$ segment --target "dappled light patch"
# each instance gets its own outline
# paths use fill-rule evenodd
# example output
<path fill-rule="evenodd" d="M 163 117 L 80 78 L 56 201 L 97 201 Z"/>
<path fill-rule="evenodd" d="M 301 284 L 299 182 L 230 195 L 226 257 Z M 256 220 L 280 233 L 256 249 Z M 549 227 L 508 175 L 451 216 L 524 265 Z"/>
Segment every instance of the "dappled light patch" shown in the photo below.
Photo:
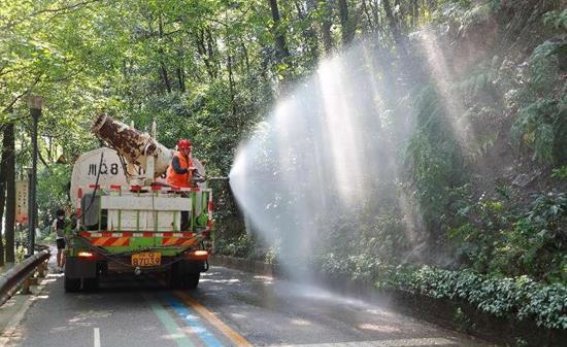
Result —
<path fill-rule="evenodd" d="M 112 311 L 106 310 L 88 310 L 88 311 L 80 313 L 75 316 L 68 319 L 68 323 L 71 325 L 86 326 L 90 326 L 94 324 L 93 321 L 97 319 L 101 319 L 108 318 L 112 316 Z"/>
<path fill-rule="evenodd" d="M 309 326 L 313 324 L 309 321 L 304 319 L 292 319 L 290 322 L 290 324 L 300 326 Z"/>
<path fill-rule="evenodd" d="M 242 313 L 236 312 L 231 312 L 230 315 L 232 318 L 239 319 L 248 319 L 248 315 Z"/>
<path fill-rule="evenodd" d="M 168 340 L 172 340 L 176 341 L 177 340 L 185 339 L 188 337 L 182 332 L 178 332 L 180 333 L 166 334 L 159 336 L 163 339 Z M 189 330 L 191 329 L 190 327 Z"/>
<path fill-rule="evenodd" d="M 36 295 L 29 299 L 32 301 L 44 300 L 49 299 L 50 296 L 48 295 Z"/>
<path fill-rule="evenodd" d="M 384 309 L 378 308 L 370 308 L 372 309 L 367 309 L 365 312 L 375 315 L 377 315 L 387 317 L 392 317 L 396 315 L 391 312 Z"/>
<path fill-rule="evenodd" d="M 210 282 L 208 283 L 227 284 L 236 284 L 241 282 L 240 279 L 235 278 L 229 279 L 223 279 L 205 278 L 207 279 L 202 279 L 199 281 L 203 283 Z"/>
<path fill-rule="evenodd" d="M 400 328 L 401 327 L 392 325 L 384 324 L 383 324 L 361 323 L 357 328 L 361 330 L 365 330 L 370 331 L 384 333 L 393 333 L 400 332 Z"/>
<path fill-rule="evenodd" d="M 271 285 L 275 282 L 274 281 L 273 277 L 269 276 L 254 275 L 256 276 L 252 277 L 256 280 L 260 280 L 263 284 L 267 285 Z"/>

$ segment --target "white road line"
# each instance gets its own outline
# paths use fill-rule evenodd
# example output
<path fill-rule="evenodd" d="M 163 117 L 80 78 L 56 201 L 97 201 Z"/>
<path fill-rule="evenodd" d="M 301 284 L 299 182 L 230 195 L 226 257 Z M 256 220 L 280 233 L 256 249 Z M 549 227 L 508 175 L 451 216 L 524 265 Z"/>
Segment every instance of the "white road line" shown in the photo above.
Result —
<path fill-rule="evenodd" d="M 98 328 L 94 328 L 94 347 L 101 347 L 100 334 L 100 329 Z"/>

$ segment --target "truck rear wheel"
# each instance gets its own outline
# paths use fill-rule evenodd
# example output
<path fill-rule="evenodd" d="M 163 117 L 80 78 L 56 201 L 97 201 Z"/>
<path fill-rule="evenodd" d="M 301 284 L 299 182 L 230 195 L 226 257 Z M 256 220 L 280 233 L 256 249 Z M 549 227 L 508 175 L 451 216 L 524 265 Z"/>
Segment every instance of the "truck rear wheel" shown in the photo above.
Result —
<path fill-rule="evenodd" d="M 195 268 L 192 263 L 184 261 L 180 261 L 173 264 L 170 270 L 170 286 L 175 289 L 193 289 L 197 288 L 200 278 L 200 272 L 195 272 Z"/>
<path fill-rule="evenodd" d="M 197 288 L 200 278 L 200 273 L 186 273 L 183 278 L 184 278 L 183 288 L 188 289 L 193 289 Z"/>
<path fill-rule="evenodd" d="M 94 277 L 96 278 L 87 278 L 83 279 L 83 287 L 85 291 L 96 291 L 98 288 L 99 282 L 98 277 Z"/>
<path fill-rule="evenodd" d="M 81 282 L 79 278 L 70 278 L 66 276 L 64 278 L 64 286 L 65 292 L 78 292 L 80 289 Z"/>

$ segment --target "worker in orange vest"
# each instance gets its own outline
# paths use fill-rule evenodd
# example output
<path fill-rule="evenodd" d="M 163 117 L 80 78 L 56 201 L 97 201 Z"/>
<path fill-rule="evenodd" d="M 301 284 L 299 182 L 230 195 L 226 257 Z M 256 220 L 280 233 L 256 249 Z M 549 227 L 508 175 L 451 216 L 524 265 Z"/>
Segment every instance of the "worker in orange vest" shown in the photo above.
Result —
<path fill-rule="evenodd" d="M 178 141 L 177 147 L 178 151 L 174 155 L 170 166 L 167 171 L 167 182 L 170 186 L 182 188 L 188 188 L 192 186 L 192 179 L 193 171 L 197 169 L 193 167 L 193 163 L 191 157 L 191 147 L 192 145 L 190 141 L 186 139 L 182 139 Z"/>
<path fill-rule="evenodd" d="M 174 155 L 171 163 L 167 171 L 167 184 L 173 187 L 182 188 L 189 188 L 193 186 L 192 178 L 194 169 L 191 157 L 191 149 L 192 145 L 190 140 L 184 139 L 178 141 L 177 147 L 178 151 Z M 181 221 L 180 230 L 188 230 L 190 224 L 188 211 L 181 211 Z M 181 195 L 186 197 L 189 194 L 186 192 L 182 192 Z"/>

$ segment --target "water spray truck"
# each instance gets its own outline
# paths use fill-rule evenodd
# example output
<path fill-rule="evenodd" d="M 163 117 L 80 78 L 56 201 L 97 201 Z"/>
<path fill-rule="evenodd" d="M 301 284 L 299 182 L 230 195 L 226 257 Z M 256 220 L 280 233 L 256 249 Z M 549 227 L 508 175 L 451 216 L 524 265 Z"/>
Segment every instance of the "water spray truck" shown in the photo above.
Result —
<path fill-rule="evenodd" d="M 67 236 L 66 263 L 64 273 L 64 287 L 66 292 L 97 289 L 100 278 L 112 275 L 158 273 L 173 288 L 197 288 L 201 273 L 208 270 L 209 238 L 212 227 L 213 198 L 212 190 L 208 189 L 203 165 L 197 159 L 191 158 L 196 171 L 190 188 L 176 188 L 165 184 L 165 173 L 174 153 L 155 140 L 156 124 L 152 124 L 152 136 L 111 118 L 107 115 L 100 115 L 94 122 L 91 130 L 106 146 L 83 154 L 77 159 L 72 171 L 70 197 L 75 203 L 77 226 Z"/>

